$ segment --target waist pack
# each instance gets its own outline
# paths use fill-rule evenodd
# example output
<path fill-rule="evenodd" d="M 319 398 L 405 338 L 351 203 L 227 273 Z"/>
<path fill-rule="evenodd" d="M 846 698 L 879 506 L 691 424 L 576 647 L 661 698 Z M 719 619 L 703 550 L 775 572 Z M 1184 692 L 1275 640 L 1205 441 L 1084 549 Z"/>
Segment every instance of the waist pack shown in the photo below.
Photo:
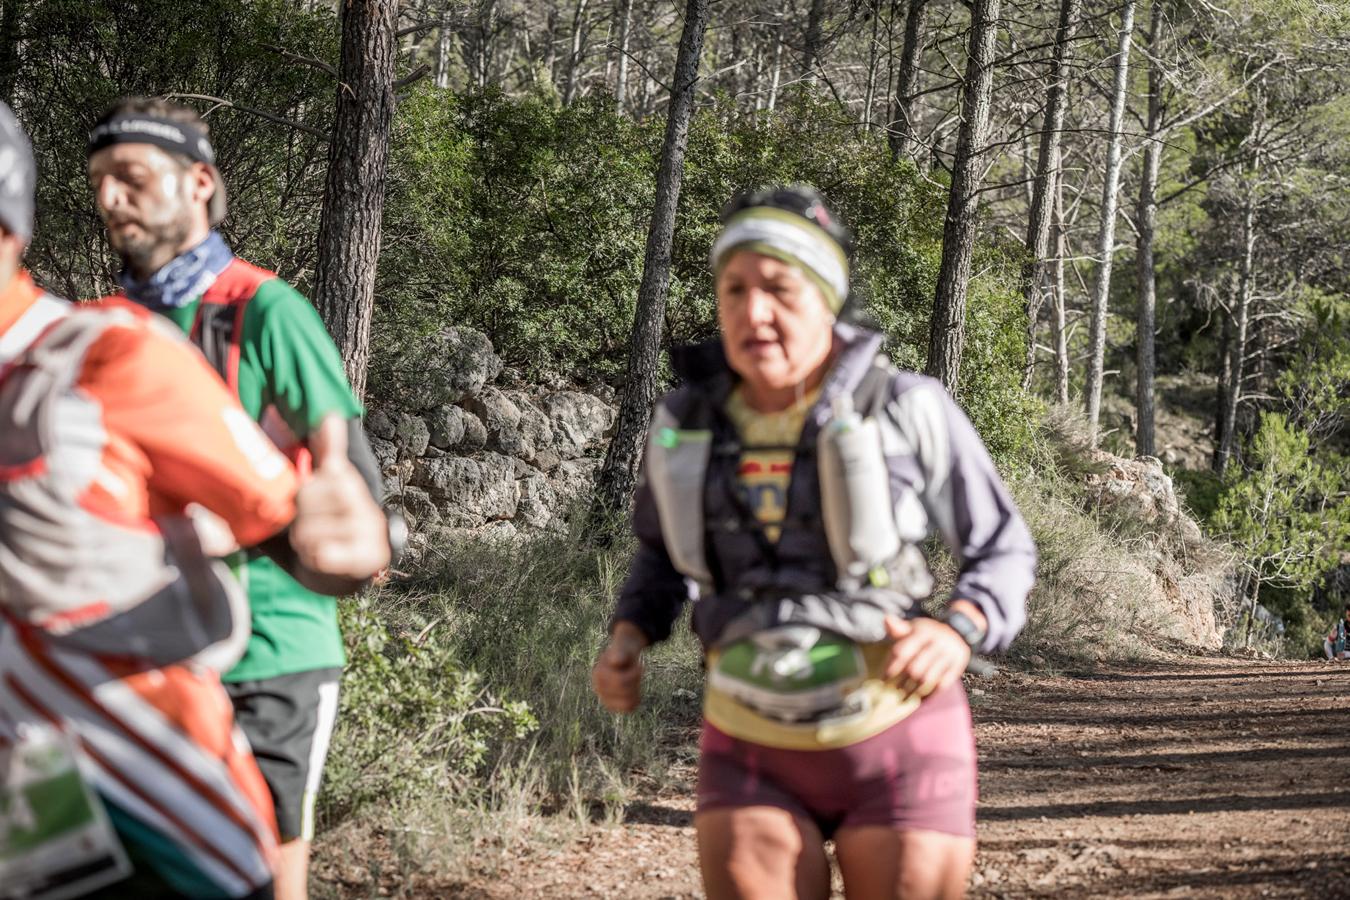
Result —
<path fill-rule="evenodd" d="M 219 671 L 230 666 L 242 654 L 249 632 L 247 600 L 226 568 L 205 558 L 196 531 L 184 516 L 166 517 L 152 522 L 96 513 L 84 501 L 100 482 L 105 451 L 117 437 L 107 432 L 99 402 L 78 387 L 85 358 L 98 339 L 111 327 L 162 327 L 123 310 L 82 311 L 62 318 L 0 372 L 0 611 L 20 628 L 37 628 L 51 641 L 88 653 L 135 657 L 155 666 L 192 659 Z"/>
<path fill-rule="evenodd" d="M 720 650 L 708 673 L 708 687 L 723 693 L 761 715 L 786 723 L 813 722 L 856 714 L 862 701 L 859 690 L 868 677 L 868 667 L 860 646 L 848 638 L 806 625 L 788 625 L 770 629 L 729 644 Z"/>

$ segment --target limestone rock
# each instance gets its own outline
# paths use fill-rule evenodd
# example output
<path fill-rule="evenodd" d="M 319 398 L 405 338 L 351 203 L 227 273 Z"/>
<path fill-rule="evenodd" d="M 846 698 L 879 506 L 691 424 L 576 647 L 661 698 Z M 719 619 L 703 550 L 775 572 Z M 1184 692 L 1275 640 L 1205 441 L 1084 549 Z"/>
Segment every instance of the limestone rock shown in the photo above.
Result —
<path fill-rule="evenodd" d="M 523 391 L 507 391 L 503 394 L 514 404 L 521 414 L 517 426 L 521 447 L 520 457 L 528 461 L 533 461 L 540 451 L 551 446 L 554 441 L 554 431 L 549 416 Z"/>
<path fill-rule="evenodd" d="M 403 413 L 398 416 L 396 427 L 396 436 L 399 446 L 406 455 L 417 457 L 425 454 L 430 442 L 430 430 L 425 420 L 418 416 L 407 413 Z"/>
<path fill-rule="evenodd" d="M 519 497 L 516 514 L 513 523 L 519 527 L 541 529 L 550 525 L 554 520 L 558 504 L 557 497 L 550 485 L 547 477 L 537 471 L 517 481 L 517 488 Z"/>
<path fill-rule="evenodd" d="M 483 449 L 487 444 L 488 434 L 483 422 L 476 416 L 464 410 L 463 422 L 465 427 L 465 432 L 457 449 L 467 452 L 473 452 Z"/>
<path fill-rule="evenodd" d="M 457 406 L 447 404 L 439 407 L 427 414 L 426 418 L 430 429 L 430 444 L 442 450 L 452 450 L 459 446 L 466 434 L 466 412 Z"/>
<path fill-rule="evenodd" d="M 616 410 L 598 398 L 587 394 L 570 391 L 563 391 L 546 396 L 542 405 L 550 420 L 554 436 L 554 448 L 563 459 L 573 459 L 582 456 L 590 447 L 603 439 L 615 421 Z"/>
<path fill-rule="evenodd" d="M 507 455 L 523 455 L 525 445 L 518 428 L 522 415 L 521 410 L 501 391 L 487 386 L 475 396 L 465 401 L 465 409 L 479 417 L 486 430 L 488 448 Z"/>
<path fill-rule="evenodd" d="M 392 397 L 405 408 L 422 411 L 457 402 L 476 393 L 500 374 L 502 364 L 486 335 L 469 328 L 448 327 L 434 333 L 410 340 L 388 367 L 392 374 Z"/>
<path fill-rule="evenodd" d="M 431 528 L 440 524 L 441 518 L 438 508 L 426 491 L 413 487 L 406 487 L 398 498 L 397 505 L 401 508 L 411 530 L 425 532 Z"/>
<path fill-rule="evenodd" d="M 477 459 L 449 456 L 438 459 L 422 459 L 417 464 L 410 483 L 425 490 L 441 509 L 442 517 L 450 526 L 475 527 L 494 520 L 509 519 L 515 516 L 518 502 L 513 459 L 489 451 Z"/>
<path fill-rule="evenodd" d="M 377 437 L 386 441 L 394 441 L 396 433 L 394 420 L 384 410 L 374 410 L 364 419 L 364 426 L 369 437 L 373 438 Z"/>

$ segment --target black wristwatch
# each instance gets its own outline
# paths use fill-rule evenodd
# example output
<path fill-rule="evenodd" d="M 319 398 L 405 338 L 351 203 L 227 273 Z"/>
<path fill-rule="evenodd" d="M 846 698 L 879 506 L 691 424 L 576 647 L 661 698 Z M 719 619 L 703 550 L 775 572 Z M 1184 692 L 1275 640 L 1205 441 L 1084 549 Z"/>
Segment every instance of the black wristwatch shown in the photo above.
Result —
<path fill-rule="evenodd" d="M 973 651 L 981 646 L 986 635 L 986 631 L 982 628 L 969 616 L 958 610 L 947 609 L 939 618 L 943 622 L 953 629 L 967 644 Z"/>

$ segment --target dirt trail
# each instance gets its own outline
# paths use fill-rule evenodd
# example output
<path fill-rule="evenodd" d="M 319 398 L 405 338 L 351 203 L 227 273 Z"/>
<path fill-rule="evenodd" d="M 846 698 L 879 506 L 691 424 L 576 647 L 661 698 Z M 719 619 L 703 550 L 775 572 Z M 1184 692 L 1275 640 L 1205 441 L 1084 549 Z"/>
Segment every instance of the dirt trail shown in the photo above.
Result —
<path fill-rule="evenodd" d="M 981 763 L 980 849 L 972 885 L 973 897 L 1350 897 L 1350 666 L 1183 658 L 1170 664 L 1055 676 L 1007 673 L 971 684 Z M 692 827 L 692 784 L 682 784 L 673 793 L 632 805 L 623 827 L 595 828 L 570 846 L 538 852 L 485 879 L 427 888 L 426 895 L 496 898 L 701 898 Z"/>

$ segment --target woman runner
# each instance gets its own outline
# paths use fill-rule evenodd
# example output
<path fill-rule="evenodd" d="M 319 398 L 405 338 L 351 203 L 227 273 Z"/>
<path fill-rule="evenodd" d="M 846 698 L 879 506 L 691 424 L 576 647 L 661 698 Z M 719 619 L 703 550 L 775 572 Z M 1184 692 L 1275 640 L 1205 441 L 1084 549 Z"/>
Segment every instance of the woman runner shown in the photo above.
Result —
<path fill-rule="evenodd" d="M 721 339 L 674 355 L 683 386 L 662 398 L 653 421 L 633 516 L 640 545 L 593 675 L 596 693 L 609 709 L 626 713 L 639 703 L 643 648 L 666 638 L 687 599 L 696 596 L 692 624 L 706 651 L 707 676 L 695 820 L 703 880 L 710 898 L 828 897 L 830 873 L 822 842 L 832 838 L 849 898 L 956 897 L 963 894 L 975 849 L 976 760 L 971 719 L 960 677 L 974 650 L 990 652 L 1006 648 L 1024 622 L 1024 600 L 1034 578 L 1035 550 L 1029 533 L 972 424 L 935 380 L 892 368 L 879 351 L 882 335 L 839 321 L 849 295 L 849 236 L 814 190 L 788 187 L 740 197 L 728 206 L 712 255 Z M 928 619 L 917 604 L 931 591 L 931 577 L 918 547 L 932 525 L 960 563 L 960 576 L 941 616 Z"/>

